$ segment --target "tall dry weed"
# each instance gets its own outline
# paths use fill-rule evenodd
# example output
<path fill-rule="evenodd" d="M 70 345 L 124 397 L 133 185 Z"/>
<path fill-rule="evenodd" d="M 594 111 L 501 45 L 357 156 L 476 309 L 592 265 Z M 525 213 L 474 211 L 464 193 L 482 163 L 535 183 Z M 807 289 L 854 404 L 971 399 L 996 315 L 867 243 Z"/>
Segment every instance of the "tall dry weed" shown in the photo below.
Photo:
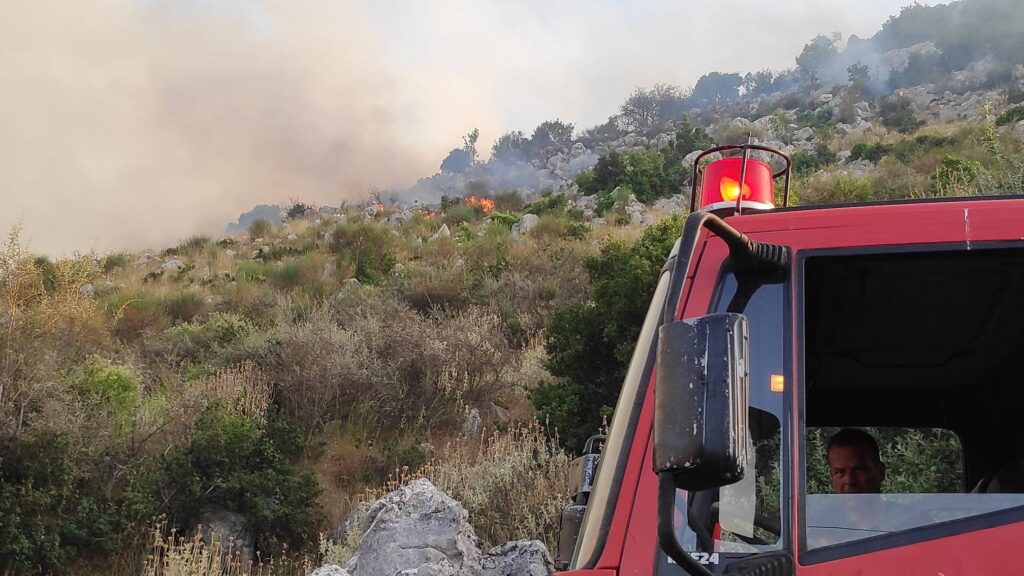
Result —
<path fill-rule="evenodd" d="M 569 458 L 547 435 L 538 422 L 527 425 L 514 425 L 503 431 L 485 432 L 478 437 L 462 436 L 450 442 L 436 459 L 421 474 L 462 504 L 469 513 L 469 520 L 476 532 L 488 546 L 496 546 L 512 540 L 527 538 L 542 540 L 550 550 L 555 550 L 561 512 L 569 498 L 568 478 Z"/>
<path fill-rule="evenodd" d="M 196 530 L 196 534 L 190 538 L 181 537 L 173 530 L 167 531 L 165 524 L 160 523 L 151 530 L 151 549 L 143 570 L 143 576 L 269 576 L 274 573 L 273 566 L 259 562 L 243 562 L 240 558 L 240 552 L 234 541 L 221 542 L 215 534 L 211 534 L 211 542 L 206 544 L 201 537 L 201 530 Z"/>
<path fill-rule="evenodd" d="M 214 402 L 220 402 L 229 415 L 241 415 L 258 425 L 265 423 L 272 398 L 272 385 L 260 367 L 252 361 L 245 361 L 238 366 L 217 370 L 213 375 L 185 384 L 178 402 L 180 411 L 185 414 L 198 414 L 204 405 Z"/>
<path fill-rule="evenodd" d="M 65 259 L 42 267 L 21 244 L 19 227 L 14 226 L 0 252 L 0 432 L 16 434 L 23 428 L 27 419 L 60 388 L 59 377 L 61 358 L 83 356 L 103 347 L 106 342 L 106 332 L 93 301 L 80 290 L 88 282 L 89 269 L 84 261 Z"/>

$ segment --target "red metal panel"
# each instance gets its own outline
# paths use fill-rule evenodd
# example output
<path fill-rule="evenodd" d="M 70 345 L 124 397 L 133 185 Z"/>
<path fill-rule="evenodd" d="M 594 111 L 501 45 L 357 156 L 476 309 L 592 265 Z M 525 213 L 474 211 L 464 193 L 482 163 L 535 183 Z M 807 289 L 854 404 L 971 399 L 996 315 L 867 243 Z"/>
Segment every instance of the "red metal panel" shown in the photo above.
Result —
<path fill-rule="evenodd" d="M 1024 198 L 989 200 L 867 206 L 774 212 L 728 218 L 728 223 L 758 241 L 784 244 L 796 250 L 805 249 L 940 243 L 966 243 L 1024 239 Z M 920 574 L 950 576 L 972 574 L 1018 574 L 1018 567 L 1006 564 L 1014 543 L 1024 536 L 1024 522 L 920 543 L 811 566 L 798 566 L 798 574 L 808 576 L 839 574 Z M 657 480 L 650 468 L 650 437 L 653 414 L 653 387 L 649 388 L 645 401 L 606 546 L 597 564 L 598 568 L 619 568 L 622 575 L 648 576 L 653 568 L 656 545 L 656 506 Z M 712 238 L 688 270 L 689 294 L 682 295 L 679 318 L 705 314 L 722 260 L 727 253 L 723 243 Z M 789 383 L 798 381 L 797 332 L 794 325 Z M 801 423 L 793 419 L 790 431 L 793 454 L 797 454 Z M 791 524 L 798 526 L 797 487 L 792 481 Z M 613 573 L 610 569 L 564 573 L 595 576 Z M 794 407 L 797 400 L 797 387 L 790 385 L 787 397 Z M 794 457 L 791 474 L 797 478 L 802 464 Z M 794 303 L 798 283 L 793 283 Z"/>
<path fill-rule="evenodd" d="M 997 200 L 888 205 L 766 213 L 729 218 L 728 223 L 758 240 L 800 247 L 818 247 L 822 248 L 921 243 L 975 242 L 1024 238 L 1024 199 L 1013 198 Z M 790 235 L 799 230 L 800 234 Z"/>
<path fill-rule="evenodd" d="M 1022 558 L 1019 543 L 1024 535 L 1024 523 L 1017 523 L 880 551 L 811 566 L 798 566 L 797 572 L 799 576 L 879 575 L 886 574 L 913 576 L 982 576 L 1019 574 L 1024 573 L 1021 563 Z"/>

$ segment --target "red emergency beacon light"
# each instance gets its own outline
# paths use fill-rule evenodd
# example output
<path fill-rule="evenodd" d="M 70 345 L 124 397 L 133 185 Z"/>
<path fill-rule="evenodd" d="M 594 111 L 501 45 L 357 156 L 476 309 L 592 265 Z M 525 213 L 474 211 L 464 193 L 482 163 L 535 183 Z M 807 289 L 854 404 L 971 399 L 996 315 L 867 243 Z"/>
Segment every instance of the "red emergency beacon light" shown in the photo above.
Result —
<path fill-rule="evenodd" d="M 769 210 L 775 207 L 774 201 L 775 195 L 774 180 L 785 175 L 784 206 L 788 206 L 788 201 L 791 161 L 788 156 L 775 149 L 752 144 L 719 146 L 703 152 L 694 160 L 693 181 L 691 196 L 691 212 L 697 209 L 698 186 L 700 200 L 699 209 L 715 213 L 741 214 L 745 210 Z M 750 150 L 759 150 L 775 156 L 784 162 L 784 167 L 777 172 L 773 171 L 772 165 L 766 161 L 750 157 Z M 742 156 L 732 156 L 717 159 L 701 167 L 701 160 L 714 153 L 726 153 L 740 151 Z"/>

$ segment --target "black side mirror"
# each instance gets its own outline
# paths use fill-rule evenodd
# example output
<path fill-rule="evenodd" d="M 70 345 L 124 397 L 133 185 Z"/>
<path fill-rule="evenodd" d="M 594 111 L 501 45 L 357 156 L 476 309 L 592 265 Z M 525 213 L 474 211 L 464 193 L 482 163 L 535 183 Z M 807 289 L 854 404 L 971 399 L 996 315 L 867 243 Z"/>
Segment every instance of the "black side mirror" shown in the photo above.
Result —
<path fill-rule="evenodd" d="M 655 472 L 672 474 L 677 488 L 696 491 L 732 484 L 742 479 L 747 458 L 749 361 L 748 356 L 748 325 L 745 315 L 731 313 L 718 313 L 690 320 L 674 322 L 660 327 L 656 369 L 656 376 L 653 455 Z"/>
<path fill-rule="evenodd" d="M 689 573 L 698 576 L 711 576 L 711 572 L 687 553 L 679 543 L 674 527 L 675 490 L 680 488 L 692 492 L 724 486 L 742 480 L 747 459 L 749 355 L 748 350 L 749 331 L 746 317 L 740 314 L 718 313 L 694 319 L 674 322 L 660 327 L 656 365 L 655 404 L 653 439 L 654 470 L 659 477 L 658 516 L 659 542 L 663 550 Z"/>

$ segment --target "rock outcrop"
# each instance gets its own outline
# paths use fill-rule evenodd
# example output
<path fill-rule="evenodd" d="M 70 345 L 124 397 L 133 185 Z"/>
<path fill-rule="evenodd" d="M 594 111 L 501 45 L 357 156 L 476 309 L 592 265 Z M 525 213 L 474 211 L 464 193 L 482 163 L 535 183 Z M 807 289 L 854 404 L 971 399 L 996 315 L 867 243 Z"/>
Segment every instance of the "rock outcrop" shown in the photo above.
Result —
<path fill-rule="evenodd" d="M 480 549 L 480 542 L 468 520 L 468 515 L 462 505 L 439 490 L 427 479 L 420 479 L 384 496 L 357 518 L 347 519 L 344 531 L 350 533 L 352 527 L 366 527 L 355 554 L 343 567 L 335 565 L 323 566 L 312 572 L 311 576 L 549 576 L 554 572 L 553 563 L 544 545 L 538 541 L 515 541 L 494 548 L 484 555 Z"/>

